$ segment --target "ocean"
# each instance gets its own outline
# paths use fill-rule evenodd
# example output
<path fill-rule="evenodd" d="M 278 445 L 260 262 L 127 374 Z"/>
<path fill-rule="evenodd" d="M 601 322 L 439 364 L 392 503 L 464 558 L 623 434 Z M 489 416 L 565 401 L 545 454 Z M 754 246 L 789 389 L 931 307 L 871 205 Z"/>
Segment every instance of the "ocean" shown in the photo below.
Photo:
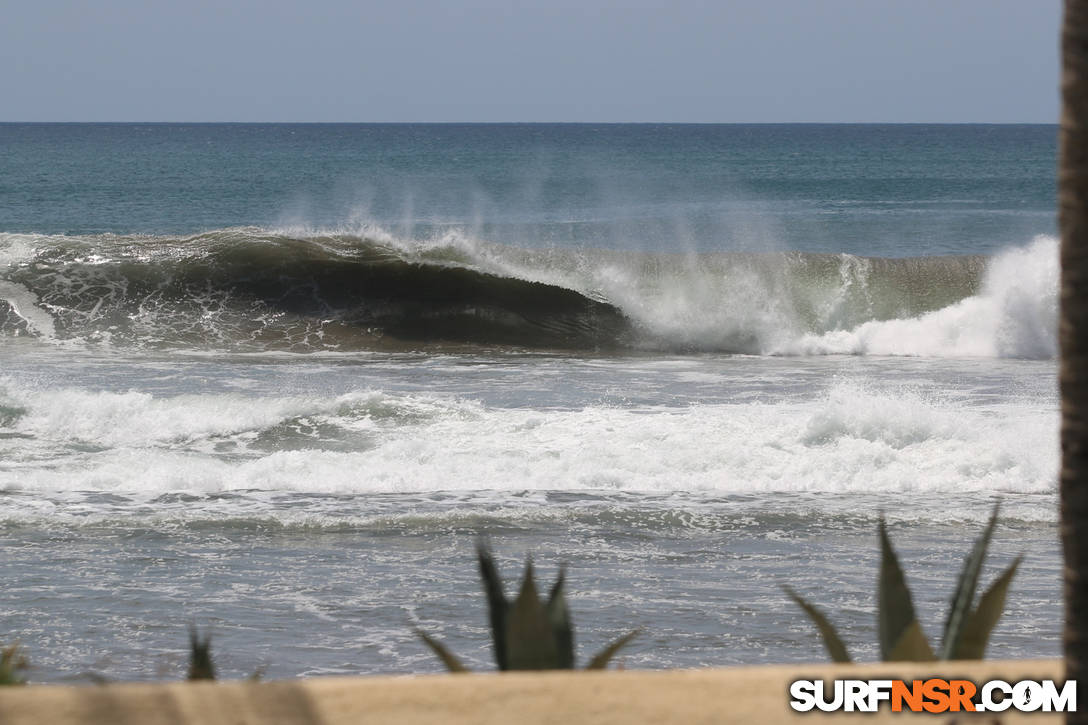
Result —
<path fill-rule="evenodd" d="M 479 670 L 493 667 L 474 547 L 489 541 L 512 589 L 528 555 L 546 583 L 565 565 L 580 659 L 633 627 L 643 631 L 618 659 L 628 669 L 824 661 L 817 632 L 781 590 L 787 584 L 825 610 L 857 659 L 876 659 L 877 520 L 886 517 L 927 635 L 937 640 L 962 560 L 997 501 L 1002 508 L 983 582 L 1024 553 L 989 657 L 1057 657 L 1062 616 L 1056 485 L 1058 467 L 1056 126 L 981 125 L 195 124 L 7 124 L 0 124 L 0 639 L 25 645 L 34 682 L 181 677 L 187 658 L 187 625 L 209 629 L 223 677 L 435 672 L 442 666 L 412 632 L 424 628 Z"/>

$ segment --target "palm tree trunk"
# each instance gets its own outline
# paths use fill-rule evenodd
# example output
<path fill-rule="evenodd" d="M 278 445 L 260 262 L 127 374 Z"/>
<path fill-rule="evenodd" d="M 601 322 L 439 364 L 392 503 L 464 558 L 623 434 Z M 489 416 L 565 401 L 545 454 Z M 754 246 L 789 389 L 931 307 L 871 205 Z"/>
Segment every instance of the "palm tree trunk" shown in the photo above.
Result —
<path fill-rule="evenodd" d="M 1061 534 L 1065 557 L 1064 584 L 1066 611 L 1064 641 L 1068 678 L 1078 679 L 1078 692 L 1088 694 L 1084 684 L 1088 675 L 1088 0 L 1066 0 L 1062 36 L 1062 109 L 1059 150 L 1059 218 L 1061 233 L 1061 264 L 1062 268 L 1060 334 L 1061 353 L 1060 376 L 1062 419 L 1061 433 L 1062 465 L 1060 480 L 1061 512 Z M 1081 707 L 1081 712 L 1070 714 L 1067 722 L 1088 723 L 1088 707 Z"/>

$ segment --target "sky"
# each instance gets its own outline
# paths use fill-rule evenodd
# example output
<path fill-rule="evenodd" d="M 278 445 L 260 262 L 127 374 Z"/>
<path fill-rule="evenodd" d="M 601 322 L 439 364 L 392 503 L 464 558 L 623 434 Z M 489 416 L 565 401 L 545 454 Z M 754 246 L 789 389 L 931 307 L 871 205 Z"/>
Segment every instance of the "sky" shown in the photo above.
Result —
<path fill-rule="evenodd" d="M 330 121 L 811 122 L 1057 122 L 1058 113 L 1058 51 L 1061 0 L 400 0 L 10 0 L 0 27 L 0 121 Z"/>

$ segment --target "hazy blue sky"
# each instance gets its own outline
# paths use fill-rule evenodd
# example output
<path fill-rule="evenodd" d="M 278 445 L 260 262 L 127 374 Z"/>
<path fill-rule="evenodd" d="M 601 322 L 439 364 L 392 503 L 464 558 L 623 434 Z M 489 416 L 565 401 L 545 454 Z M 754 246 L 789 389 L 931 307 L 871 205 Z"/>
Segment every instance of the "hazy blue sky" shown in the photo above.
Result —
<path fill-rule="evenodd" d="M 1057 118 L 1059 0 L 631 0 L 385 0 L 13 0 L 5 4 L 0 34 L 0 120 L 453 121 L 650 121 L 773 122 L 810 121 L 1055 122 Z"/>

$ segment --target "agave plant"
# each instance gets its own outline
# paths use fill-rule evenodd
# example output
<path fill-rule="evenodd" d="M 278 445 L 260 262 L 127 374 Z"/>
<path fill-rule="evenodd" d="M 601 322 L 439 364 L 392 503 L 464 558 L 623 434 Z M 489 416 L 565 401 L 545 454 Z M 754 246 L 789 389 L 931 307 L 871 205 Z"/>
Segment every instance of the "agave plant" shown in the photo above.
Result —
<path fill-rule="evenodd" d="M 25 684 L 25 679 L 22 674 L 29 666 L 27 661 L 18 644 L 14 644 L 5 648 L 0 649 L 0 686 L 7 685 L 20 685 Z"/>
<path fill-rule="evenodd" d="M 210 632 L 201 637 L 195 625 L 190 625 L 189 631 L 190 651 L 190 659 L 187 679 L 191 681 L 198 680 L 216 680 L 214 664 L 210 652 L 211 636 Z"/>
<path fill-rule="evenodd" d="M 565 572 L 562 568 L 545 601 L 539 597 L 531 561 L 527 561 L 518 597 L 512 601 L 507 599 L 498 569 L 489 550 L 482 543 L 477 549 L 479 565 L 489 609 L 489 619 L 496 662 L 499 671 L 567 669 L 575 669 L 574 634 L 564 593 Z M 638 634 L 637 629 L 615 640 L 592 658 L 586 666 L 587 671 L 605 669 L 615 654 Z M 468 668 L 441 643 L 424 632 L 417 630 L 419 636 L 451 672 L 467 672 Z"/>
<path fill-rule="evenodd" d="M 980 573 L 997 519 L 998 509 L 996 504 L 987 526 L 968 554 L 952 597 L 940 647 L 936 652 L 931 647 L 916 617 L 909 588 L 888 536 L 883 516 L 879 524 L 881 559 L 878 587 L 877 622 L 881 657 L 883 661 L 917 661 L 982 659 L 991 633 L 1002 613 L 1008 589 L 1022 559 L 1019 555 L 974 604 Z M 834 662 L 851 662 L 844 643 L 826 616 L 788 587 L 783 587 L 788 595 L 803 609 L 819 630 L 829 655 Z"/>

